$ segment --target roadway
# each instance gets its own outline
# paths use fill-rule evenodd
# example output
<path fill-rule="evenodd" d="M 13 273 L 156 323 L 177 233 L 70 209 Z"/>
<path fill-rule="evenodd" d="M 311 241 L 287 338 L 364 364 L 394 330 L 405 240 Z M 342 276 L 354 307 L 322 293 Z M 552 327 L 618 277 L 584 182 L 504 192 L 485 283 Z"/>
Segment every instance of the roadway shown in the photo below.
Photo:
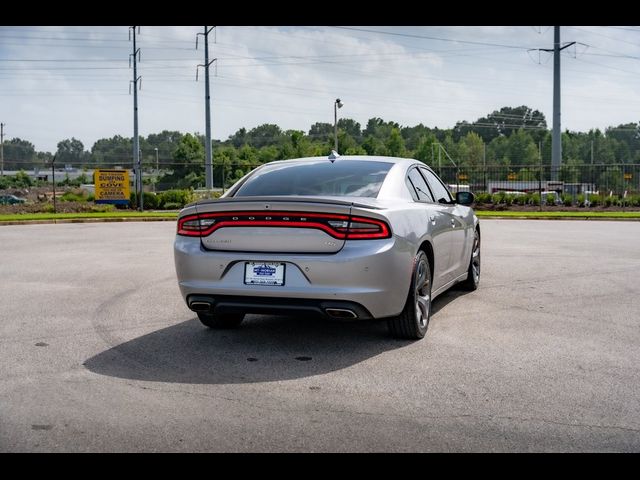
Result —
<path fill-rule="evenodd" d="M 261 452 L 424 451 L 640 451 L 640 241 L 640 222 L 483 220 L 481 288 L 472 293 L 452 290 L 435 301 L 431 327 L 422 342 L 389 339 L 384 323 L 336 323 L 304 318 L 249 316 L 237 331 L 210 331 L 185 307 L 176 284 L 172 251 L 175 223 L 161 222 L 0 226 L 0 277 L 0 451 L 36 452 L 187 451 Z"/>

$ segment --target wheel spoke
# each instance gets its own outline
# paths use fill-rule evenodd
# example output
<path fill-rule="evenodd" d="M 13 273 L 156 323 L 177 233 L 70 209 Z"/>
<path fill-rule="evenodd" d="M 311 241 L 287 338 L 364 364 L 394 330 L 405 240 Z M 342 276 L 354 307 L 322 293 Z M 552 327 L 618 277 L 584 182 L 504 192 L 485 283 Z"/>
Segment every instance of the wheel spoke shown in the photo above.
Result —
<path fill-rule="evenodd" d="M 472 272 L 474 280 L 476 283 L 479 281 L 480 271 L 480 244 L 479 237 L 477 231 L 475 232 L 474 239 L 472 255 Z"/>
<path fill-rule="evenodd" d="M 416 319 L 422 328 L 427 326 L 429 317 L 430 309 L 430 279 L 428 273 L 429 266 L 423 261 L 418 267 L 417 274 L 417 278 L 415 290 L 415 311 Z"/>

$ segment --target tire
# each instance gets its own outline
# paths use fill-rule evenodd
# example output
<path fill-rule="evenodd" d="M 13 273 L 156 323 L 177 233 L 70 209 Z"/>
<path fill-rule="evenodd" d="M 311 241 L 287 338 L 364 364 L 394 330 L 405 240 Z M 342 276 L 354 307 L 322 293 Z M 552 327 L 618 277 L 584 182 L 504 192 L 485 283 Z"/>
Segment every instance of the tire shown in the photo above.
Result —
<path fill-rule="evenodd" d="M 240 313 L 211 314 L 207 313 L 198 312 L 198 316 L 202 324 L 213 329 L 230 329 L 239 327 L 244 318 L 244 314 Z"/>
<path fill-rule="evenodd" d="M 394 337 L 400 339 L 411 339 L 416 340 L 424 337 L 428 328 L 431 312 L 431 304 L 432 272 L 426 255 L 423 251 L 419 251 L 414 261 L 414 270 L 412 276 L 411 284 L 406 303 L 401 313 L 397 316 L 389 319 L 387 323 L 390 334 Z"/>
<path fill-rule="evenodd" d="M 481 261 L 480 250 L 481 244 L 479 231 L 476 229 L 474 233 L 474 239 L 472 248 L 472 252 L 468 269 L 468 275 L 466 280 L 461 283 L 462 288 L 469 291 L 473 291 L 477 289 L 480 281 L 480 273 Z"/>

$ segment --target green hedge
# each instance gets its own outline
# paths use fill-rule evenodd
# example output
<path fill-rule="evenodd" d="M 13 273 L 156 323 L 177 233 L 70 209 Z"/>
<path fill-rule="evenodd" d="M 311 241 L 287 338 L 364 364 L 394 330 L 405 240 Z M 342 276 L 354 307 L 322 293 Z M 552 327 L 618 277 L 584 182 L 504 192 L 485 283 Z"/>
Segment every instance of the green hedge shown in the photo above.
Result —
<path fill-rule="evenodd" d="M 157 193 L 151 192 L 145 192 L 143 195 L 143 207 L 150 210 L 155 209 L 174 210 L 183 208 L 185 205 L 194 201 L 194 196 L 192 190 L 169 190 Z M 135 209 L 137 206 L 137 197 L 135 192 L 130 193 L 130 207 Z"/>

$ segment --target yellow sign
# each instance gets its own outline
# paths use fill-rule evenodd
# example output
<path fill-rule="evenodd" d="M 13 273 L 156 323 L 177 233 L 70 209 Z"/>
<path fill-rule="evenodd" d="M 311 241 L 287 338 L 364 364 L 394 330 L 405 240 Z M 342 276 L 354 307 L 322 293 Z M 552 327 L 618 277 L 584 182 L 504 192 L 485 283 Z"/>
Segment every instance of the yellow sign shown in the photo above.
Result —
<path fill-rule="evenodd" d="M 94 171 L 95 197 L 95 203 L 128 204 L 130 197 L 129 171 L 125 170 L 108 170 L 98 169 Z"/>
<path fill-rule="evenodd" d="M 468 175 L 463 173 L 462 173 L 458 175 L 458 179 L 461 180 L 468 180 Z"/>
<path fill-rule="evenodd" d="M 508 180 L 516 180 L 517 178 L 517 174 L 515 173 L 509 173 L 508 176 Z"/>
<path fill-rule="evenodd" d="M 632 180 L 632 174 L 630 173 L 625 173 L 624 175 L 624 179 L 627 180 Z"/>

